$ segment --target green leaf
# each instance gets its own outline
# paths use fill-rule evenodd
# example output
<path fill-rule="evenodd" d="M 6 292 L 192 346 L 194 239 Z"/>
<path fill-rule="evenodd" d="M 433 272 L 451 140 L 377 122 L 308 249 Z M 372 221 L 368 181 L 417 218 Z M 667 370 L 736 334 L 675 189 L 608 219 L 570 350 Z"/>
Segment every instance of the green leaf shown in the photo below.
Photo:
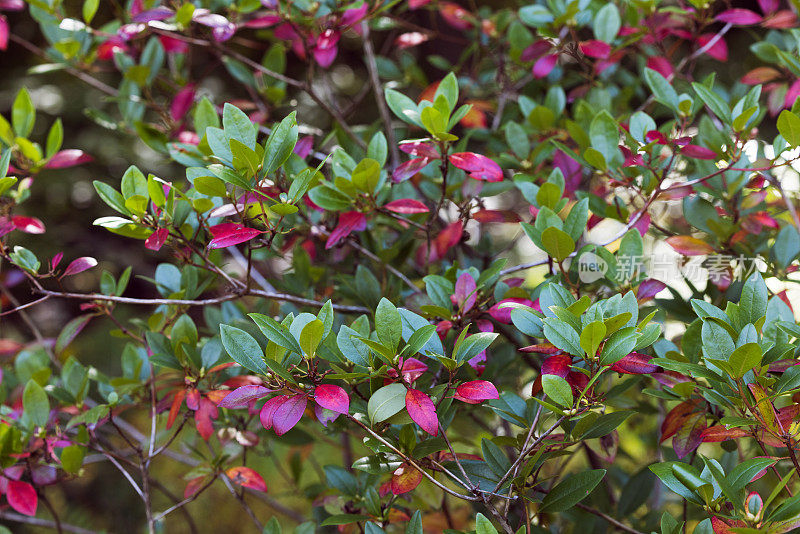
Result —
<path fill-rule="evenodd" d="M 272 318 L 266 315 L 255 313 L 249 314 L 249 316 L 255 323 L 267 339 L 279 346 L 285 349 L 291 350 L 299 355 L 303 354 L 302 348 L 286 327 Z"/>
<path fill-rule="evenodd" d="M 277 518 L 273 516 L 263 527 L 262 534 L 283 534 L 282 526 L 281 525 Z M 192 5 L 190 4 L 184 4 L 187 5 Z"/>
<path fill-rule="evenodd" d="M 483 514 L 479 513 L 476 515 L 475 530 L 475 534 L 498 534 L 498 532 L 489 520 Z"/>
<path fill-rule="evenodd" d="M 550 374 L 542 375 L 542 387 L 544 392 L 548 397 L 561 406 L 569 408 L 573 403 L 573 399 L 572 388 L 566 380 L 559 376 Z"/>
<path fill-rule="evenodd" d="M 777 120 L 777 127 L 779 132 L 793 149 L 800 146 L 800 117 L 789 110 L 783 110 L 780 114 Z"/>
<path fill-rule="evenodd" d="M 614 3 L 606 3 L 596 14 L 593 23 L 593 30 L 596 38 L 607 43 L 611 43 L 617 35 L 621 27 L 621 20 L 618 9 Z"/>
<path fill-rule="evenodd" d="M 605 469 L 598 469 L 581 472 L 571 475 L 567 477 L 554 487 L 545 497 L 540 508 L 540 512 L 563 512 L 571 508 L 589 495 L 600 482 L 606 473 Z"/>
<path fill-rule="evenodd" d="M 406 389 L 404 385 L 399 383 L 393 383 L 379 389 L 369 398 L 367 409 L 368 415 L 373 424 L 381 422 L 393 416 L 405 408 L 405 403 Z"/>
<path fill-rule="evenodd" d="M 559 262 L 565 261 L 575 249 L 575 243 L 571 236 L 562 230 L 555 227 L 548 227 L 541 233 L 541 240 L 546 252 Z"/>
<path fill-rule="evenodd" d="M 534 4 L 527 5 L 519 9 L 518 14 L 523 23 L 529 26 L 538 28 L 554 21 L 554 16 L 545 6 Z"/>
<path fill-rule="evenodd" d="M 310 190 L 308 196 L 315 204 L 327 210 L 337 211 L 341 211 L 350 207 L 353 201 L 350 197 L 338 190 L 328 185 L 320 185 Z"/>
<path fill-rule="evenodd" d="M 450 72 L 440 82 L 435 92 L 433 99 L 434 103 L 439 95 L 443 95 L 448 105 L 451 112 L 454 110 L 457 103 L 459 94 L 458 82 L 454 73 Z"/>
<path fill-rule="evenodd" d="M 93 183 L 95 189 L 103 201 L 112 208 L 125 215 L 130 215 L 130 212 L 125 205 L 125 200 L 122 194 L 109 185 L 96 180 Z"/>
<path fill-rule="evenodd" d="M 757 343 L 747 343 L 735 349 L 731 355 L 728 363 L 732 372 L 732 378 L 737 379 L 742 378 L 747 372 L 760 365 L 763 355 L 761 348 Z"/>
<path fill-rule="evenodd" d="M 82 8 L 82 15 L 84 20 L 87 24 L 91 23 L 91 22 L 95 15 L 99 6 L 99 0 L 84 0 Z"/>
<path fill-rule="evenodd" d="M 375 315 L 376 332 L 378 337 L 382 344 L 394 351 L 396 351 L 402 336 L 402 321 L 400 313 L 394 305 L 386 298 L 382 298 L 378 305 Z"/>
<path fill-rule="evenodd" d="M 758 271 L 756 271 L 745 281 L 739 302 L 740 320 L 742 326 L 747 323 L 756 324 L 760 319 L 766 315 L 766 311 L 768 299 L 768 290 L 766 284 Z"/>
<path fill-rule="evenodd" d="M 36 116 L 36 112 L 27 89 L 23 87 L 17 94 L 12 107 L 12 123 L 14 131 L 18 137 L 27 138 L 33 130 Z"/>
<path fill-rule="evenodd" d="M 197 105 L 193 113 L 193 118 L 195 130 L 201 138 L 206 135 L 206 129 L 209 127 L 220 128 L 220 123 L 219 118 L 216 110 L 213 104 L 207 97 L 203 97 L 201 101 Z"/>
<path fill-rule="evenodd" d="M 23 392 L 23 404 L 24 412 L 29 418 L 33 424 L 40 427 L 44 427 L 47 423 L 49 418 L 50 406 L 47 394 L 41 386 L 34 380 L 30 379 L 27 383 Z"/>
<path fill-rule="evenodd" d="M 657 100 L 671 109 L 677 111 L 678 107 L 678 96 L 675 90 L 666 79 L 661 74 L 654 70 L 649 68 L 645 68 L 644 77 L 647 83 Z"/>
<path fill-rule="evenodd" d="M 309 357 L 314 357 L 316 351 L 324 336 L 325 326 L 323 322 L 318 319 L 315 319 L 304 326 L 299 337 L 300 337 L 299 343 L 305 354 Z"/>
<path fill-rule="evenodd" d="M 387 88 L 384 92 L 387 104 L 394 114 L 403 121 L 416 126 L 423 127 L 421 120 L 420 112 L 415 102 L 408 97 L 392 89 Z"/>
<path fill-rule="evenodd" d="M 697 82 L 693 82 L 692 86 L 697 94 L 704 103 L 716 116 L 726 123 L 730 123 L 731 113 L 730 108 L 726 102 L 711 89 Z"/>
<path fill-rule="evenodd" d="M 46 150 L 45 155 L 48 159 L 54 155 L 61 148 L 63 141 L 63 125 L 60 118 L 54 122 L 49 131 L 46 143 Z M 0 179 L 4 176 L 0 167 Z"/>
<path fill-rule="evenodd" d="M 607 435 L 615 429 L 635 412 L 629 410 L 601 414 L 577 439 L 583 440 L 597 438 Z"/>
<path fill-rule="evenodd" d="M 593 321 L 584 327 L 580 335 L 580 345 L 588 356 L 592 359 L 595 355 L 606 334 L 606 329 L 605 324 L 601 321 Z"/>
<path fill-rule="evenodd" d="M 61 466 L 65 471 L 71 474 L 76 474 L 80 471 L 86 452 L 85 446 L 77 445 L 69 445 L 63 449 L 60 456 Z"/>
<path fill-rule="evenodd" d="M 637 335 L 634 328 L 628 327 L 619 330 L 612 335 L 605 343 L 600 357 L 600 363 L 605 366 L 612 365 L 634 350 L 637 339 Z"/>
<path fill-rule="evenodd" d="M 498 333 L 486 332 L 480 332 L 464 338 L 458 342 L 454 348 L 453 357 L 459 364 L 469 360 L 490 346 L 493 341 L 498 337 Z"/>
<path fill-rule="evenodd" d="M 581 345 L 579 336 L 575 329 L 559 319 L 551 318 L 544 319 L 544 326 L 543 330 L 545 338 L 556 347 L 574 356 L 583 356 L 584 352 Z"/>
<path fill-rule="evenodd" d="M 373 193 L 378 184 L 380 178 L 381 166 L 376 160 L 369 158 L 364 158 L 354 169 L 351 176 L 351 180 L 356 187 L 360 190 L 369 193 Z"/>
<path fill-rule="evenodd" d="M 224 347 L 232 359 L 248 370 L 262 374 L 266 374 L 268 370 L 267 366 L 264 361 L 263 352 L 257 341 L 248 333 L 240 329 L 224 324 L 220 326 L 221 340 Z"/>
<path fill-rule="evenodd" d="M 589 132 L 590 140 L 592 147 L 600 153 L 609 167 L 613 167 L 622 163 L 622 155 L 619 149 L 619 128 L 616 121 L 608 112 L 604 110 L 595 116 L 590 125 Z"/>
<path fill-rule="evenodd" d="M 263 171 L 266 175 L 272 175 L 291 155 L 297 142 L 299 130 L 296 119 L 296 112 L 293 111 L 281 121 L 279 125 L 273 129 L 265 144 L 264 156 L 262 165 Z"/>
<path fill-rule="evenodd" d="M 252 150 L 255 150 L 256 138 L 256 128 L 247 115 L 242 110 L 229 103 L 225 103 L 223 110 L 223 118 L 222 122 L 225 133 L 230 140 L 236 139 Z"/>

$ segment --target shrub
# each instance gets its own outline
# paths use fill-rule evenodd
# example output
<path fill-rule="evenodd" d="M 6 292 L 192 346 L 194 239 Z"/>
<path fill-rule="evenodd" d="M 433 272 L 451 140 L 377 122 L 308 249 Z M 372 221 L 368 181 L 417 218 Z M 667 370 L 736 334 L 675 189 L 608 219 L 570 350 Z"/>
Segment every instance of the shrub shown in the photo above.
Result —
<path fill-rule="evenodd" d="M 49 261 L 37 248 L 49 234 L 34 195 L 57 169 L 72 169 L 93 159 L 60 119 L 43 126 L 28 89 L 21 89 L 0 122 L 0 255 L 4 260 L 0 452 L 4 520 L 77 532 L 87 529 L 60 520 L 78 503 L 50 504 L 59 487 L 97 476 L 91 465 L 108 461 L 144 512 L 142 528 L 197 531 L 194 501 L 214 492 L 213 507 L 240 507 L 260 532 L 436 532 L 603 532 L 783 533 L 800 526 L 798 326 L 792 306 L 800 242 L 796 167 L 800 143 L 800 68 L 796 5 L 764 0 L 745 9 L 725 2 L 634 0 L 628 2 L 552 1 L 522 5 L 462 5 L 438 0 L 322 2 L 272 0 L 76 2 L 0 0 L 0 48 L 40 55 L 33 72 L 81 79 L 97 103 L 85 112 L 91 127 L 147 145 L 158 157 L 93 186 L 106 206 L 84 241 L 106 231 L 160 264 L 137 273 L 102 255 L 76 257 L 68 243 Z M 54 340 L 27 313 L 60 301 L 80 303 Z M 126 340 L 101 368 L 81 361 L 80 340 L 104 347 L 110 336 Z M 78 522 L 96 530 L 105 520 L 83 517 Z M 76 276 L 97 286 L 87 293 L 75 285 Z M 132 275 L 150 286 L 129 289 Z"/>

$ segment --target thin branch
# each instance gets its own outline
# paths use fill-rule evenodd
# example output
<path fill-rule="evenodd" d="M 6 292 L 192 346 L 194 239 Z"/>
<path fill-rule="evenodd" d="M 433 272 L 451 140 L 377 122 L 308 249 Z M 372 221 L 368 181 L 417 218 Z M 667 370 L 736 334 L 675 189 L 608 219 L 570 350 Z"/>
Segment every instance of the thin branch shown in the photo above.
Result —
<path fill-rule="evenodd" d="M 364 20 L 361 25 L 363 34 L 363 47 L 365 54 L 366 62 L 379 111 L 384 124 L 388 143 L 392 158 L 392 169 L 394 169 L 400 164 L 400 157 L 392 124 L 392 118 L 382 91 L 375 54 L 370 35 L 370 30 L 368 22 Z"/>
<path fill-rule="evenodd" d="M 55 521 L 26 516 L 10 511 L 0 511 L 0 519 L 2 519 L 44 528 L 57 529 L 57 525 Z M 62 522 L 60 525 L 62 530 L 65 532 L 70 532 L 76 534 L 96 534 L 96 530 L 91 530 Z"/>

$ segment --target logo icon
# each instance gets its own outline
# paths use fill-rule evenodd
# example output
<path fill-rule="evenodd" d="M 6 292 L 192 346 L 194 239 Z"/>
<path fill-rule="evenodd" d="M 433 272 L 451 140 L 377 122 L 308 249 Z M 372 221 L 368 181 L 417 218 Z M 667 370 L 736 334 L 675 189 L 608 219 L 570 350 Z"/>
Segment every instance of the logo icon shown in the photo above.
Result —
<path fill-rule="evenodd" d="M 604 277 L 608 270 L 608 264 L 599 256 L 591 252 L 587 252 L 580 256 L 578 263 L 578 275 L 580 280 L 585 283 L 592 283 Z"/>

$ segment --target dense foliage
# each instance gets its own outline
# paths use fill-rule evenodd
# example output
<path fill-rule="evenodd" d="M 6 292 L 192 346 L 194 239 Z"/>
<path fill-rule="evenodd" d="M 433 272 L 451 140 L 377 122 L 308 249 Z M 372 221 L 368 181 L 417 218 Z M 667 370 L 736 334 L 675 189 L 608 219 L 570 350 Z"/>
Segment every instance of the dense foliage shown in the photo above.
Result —
<path fill-rule="evenodd" d="M 82 240 L 106 233 L 159 264 L 139 273 L 89 244 L 92 256 L 76 255 L 65 242 L 54 258 L 39 249 L 53 230 L 35 200 L 36 190 L 95 159 L 61 121 L 38 114 L 35 91 L 22 88 L 0 120 L 0 351 L 3 355 L 0 416 L 0 518 L 18 526 L 91 533 L 109 523 L 64 520 L 81 502 L 55 498 L 62 487 L 99 476 L 93 466 L 108 463 L 118 491 L 130 491 L 143 515 L 131 515 L 126 531 L 210 532 L 192 518 L 201 501 L 215 511 L 236 507 L 258 532 L 475 532 L 784 533 L 800 527 L 800 327 L 795 318 L 800 222 L 796 209 L 800 149 L 800 33 L 795 4 L 763 0 L 748 5 L 700 0 L 558 0 L 460 5 L 442 0 L 82 0 L 0 0 L 0 49 L 39 57 L 30 74 L 80 80 L 94 100 L 83 121 L 118 142 L 147 145 L 148 162 L 129 161 L 123 175 L 94 181 L 95 194 L 107 205 Z M 58 302 L 73 302 L 75 315 L 51 338 L 29 314 Z M 118 347 L 102 364 L 85 362 L 80 346 Z M 85 329 L 101 322 L 112 330 Z"/>

